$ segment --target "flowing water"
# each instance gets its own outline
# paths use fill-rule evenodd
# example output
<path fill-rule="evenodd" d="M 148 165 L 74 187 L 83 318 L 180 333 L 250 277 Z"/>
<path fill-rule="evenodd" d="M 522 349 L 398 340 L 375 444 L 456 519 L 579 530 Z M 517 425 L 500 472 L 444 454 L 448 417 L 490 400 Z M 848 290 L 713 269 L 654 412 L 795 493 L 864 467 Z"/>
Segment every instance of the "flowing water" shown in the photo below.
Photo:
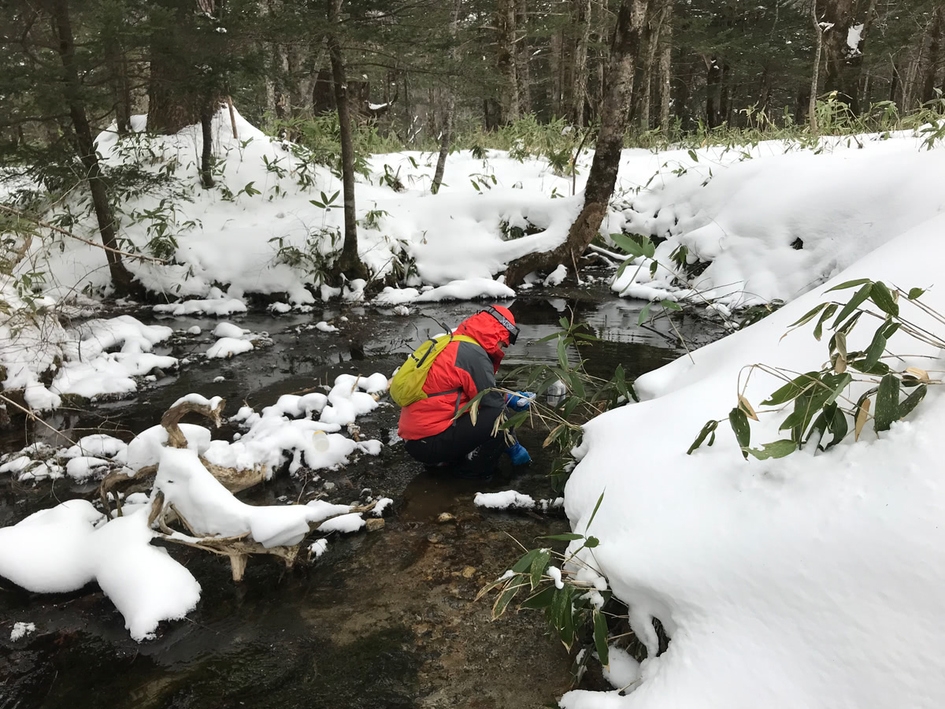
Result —
<path fill-rule="evenodd" d="M 537 498 L 554 497 L 548 477 L 552 456 L 540 448 L 545 433 L 525 430 L 521 436 L 534 461 L 523 473 L 504 466 L 491 481 L 448 480 L 426 473 L 394 442 L 398 409 L 388 403 L 358 420 L 362 436 L 386 443 L 379 457 L 366 456 L 339 471 L 320 471 L 322 481 L 281 476 L 240 496 L 249 503 L 310 499 L 333 482 L 327 500 L 347 503 L 369 494 L 395 500 L 383 530 L 330 539 L 327 553 L 315 563 L 300 563 L 289 571 L 276 559 L 252 557 L 242 584 L 233 583 L 225 559 L 178 547 L 170 552 L 190 569 L 203 588 L 200 603 L 186 620 L 163 624 L 155 640 L 139 644 L 129 638 L 119 614 L 96 586 L 66 595 L 31 595 L 0 579 L 0 709 L 115 707 L 157 708 L 302 707 L 320 708 L 445 707 L 507 708 L 548 706 L 571 686 L 569 653 L 546 633 L 539 613 L 513 612 L 490 623 L 491 598 L 474 602 L 477 591 L 505 569 L 541 536 L 567 530 L 563 516 L 480 511 L 471 503 L 475 492 L 514 489 Z M 135 398 L 62 411 L 47 420 L 61 435 L 36 425 L 28 437 L 60 445 L 92 432 L 108 432 L 128 440 L 134 433 L 157 423 L 168 406 L 189 392 L 226 397 L 230 415 L 245 401 L 257 408 L 271 404 L 282 394 L 303 392 L 346 373 L 392 372 L 417 342 L 468 316 L 476 306 L 457 302 L 416 307 L 408 317 L 372 307 L 336 306 L 304 315 L 247 314 L 233 320 L 254 332 L 267 331 L 274 345 L 232 359 L 194 362 L 143 387 Z M 637 327 L 640 302 L 619 300 L 593 287 L 521 297 L 511 306 L 522 332 L 503 364 L 503 372 L 522 364 L 555 362 L 555 343 L 537 341 L 558 330 L 561 316 L 586 322 L 600 339 L 585 350 L 589 373 L 609 378 L 620 363 L 631 379 L 719 336 L 716 327 L 680 314 L 649 329 Z M 63 482 L 19 485 L 0 475 L 0 526 L 13 524 L 31 512 L 73 497 L 93 498 L 95 486 Z M 216 320 L 198 317 L 157 320 L 137 313 L 137 317 L 183 330 L 199 324 L 204 335 L 176 337 L 165 351 L 181 358 L 207 350 Z M 33 622 L 37 632 L 13 643 L 9 634 L 15 621 Z M 22 430 L 0 440 L 3 453 L 24 445 Z M 335 322 L 341 332 L 328 334 L 306 326 L 323 319 Z M 582 687 L 601 682 L 589 675 Z M 234 432 L 225 428 L 213 435 L 230 436 Z"/>

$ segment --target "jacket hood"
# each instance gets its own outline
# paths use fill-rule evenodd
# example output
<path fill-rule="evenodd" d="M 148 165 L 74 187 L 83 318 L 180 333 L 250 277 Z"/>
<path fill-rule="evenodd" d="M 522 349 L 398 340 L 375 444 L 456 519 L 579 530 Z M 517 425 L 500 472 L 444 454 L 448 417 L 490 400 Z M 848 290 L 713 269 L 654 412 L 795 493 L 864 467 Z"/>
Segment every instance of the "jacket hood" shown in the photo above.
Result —
<path fill-rule="evenodd" d="M 510 341 L 510 333 L 497 319 L 487 312 L 478 312 L 461 323 L 455 330 L 456 335 L 466 335 L 475 339 L 486 351 L 492 360 L 495 372 L 497 371 L 504 355 L 502 344 L 508 346 Z M 514 317 L 508 309 L 502 306 L 494 305 L 493 307 L 514 325 L 515 323 Z"/>

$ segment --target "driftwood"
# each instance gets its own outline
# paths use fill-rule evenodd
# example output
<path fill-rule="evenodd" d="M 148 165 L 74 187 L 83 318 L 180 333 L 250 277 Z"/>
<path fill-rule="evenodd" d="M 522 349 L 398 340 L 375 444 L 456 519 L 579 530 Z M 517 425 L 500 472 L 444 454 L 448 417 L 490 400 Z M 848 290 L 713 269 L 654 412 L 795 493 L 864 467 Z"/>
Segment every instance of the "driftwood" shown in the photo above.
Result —
<path fill-rule="evenodd" d="M 161 423 L 168 435 L 167 445 L 174 448 L 186 448 L 187 441 L 179 425 L 182 418 L 189 413 L 197 413 L 209 419 L 216 428 L 222 424 L 222 413 L 226 402 L 222 398 L 215 408 L 192 402 L 186 401 L 172 407 L 162 416 Z M 121 505 L 118 493 L 119 489 L 124 495 L 150 489 L 151 481 L 158 467 L 150 464 L 130 474 L 117 472 L 107 475 L 100 484 L 99 493 L 104 509 L 110 510 L 109 493 L 113 491 L 118 515 L 121 516 Z M 265 466 L 258 466 L 251 470 L 243 470 L 215 465 L 200 456 L 201 463 L 231 492 L 235 493 L 257 485 L 265 480 L 267 471 Z"/>
<path fill-rule="evenodd" d="M 242 582 L 249 556 L 262 554 L 276 556 L 282 559 L 288 568 L 292 568 L 299 554 L 301 543 L 290 546 L 278 546 L 267 548 L 249 537 L 249 533 L 231 537 L 202 536 L 195 532 L 186 520 L 172 504 L 164 505 L 164 495 L 159 492 L 155 497 L 149 517 L 151 523 L 157 522 L 162 533 L 161 538 L 169 542 L 203 550 L 216 554 L 229 557 L 233 581 Z M 170 528 L 168 518 L 174 516 L 187 530 L 190 535 L 183 535 Z M 361 513 L 372 510 L 375 502 L 366 506 L 354 507 L 344 514 Z M 318 529 L 322 523 L 309 524 L 310 532 Z"/>
<path fill-rule="evenodd" d="M 164 492 L 158 491 L 154 496 L 149 516 L 149 526 L 157 524 L 161 531 L 160 538 L 172 543 L 184 545 L 229 557 L 234 582 L 242 581 L 250 555 L 266 554 L 282 558 L 288 568 L 292 568 L 298 556 L 301 544 L 268 548 L 250 538 L 248 533 L 233 537 L 202 536 L 194 531 L 188 522 L 172 504 L 165 504 Z M 197 413 L 207 418 L 218 428 L 221 424 L 225 400 L 221 400 L 215 408 L 187 401 L 170 408 L 162 417 L 161 424 L 168 433 L 168 447 L 185 448 L 188 443 L 179 425 L 181 418 L 190 413 Z M 130 475 L 116 472 L 105 477 L 98 490 L 105 510 L 109 510 L 109 493 L 114 491 L 117 513 L 121 516 L 121 506 L 117 488 L 121 487 L 124 493 L 148 490 L 152 484 L 151 479 L 156 474 L 157 466 L 151 465 L 142 468 Z M 259 466 L 251 470 L 241 470 L 216 465 L 199 456 L 200 461 L 208 471 L 232 493 L 247 489 L 263 481 L 266 476 L 266 466 Z M 373 509 L 374 503 L 369 505 L 351 508 L 347 513 L 362 513 Z M 171 528 L 177 521 L 188 531 L 186 535 Z M 321 523 L 308 525 L 311 532 L 317 530 Z"/>

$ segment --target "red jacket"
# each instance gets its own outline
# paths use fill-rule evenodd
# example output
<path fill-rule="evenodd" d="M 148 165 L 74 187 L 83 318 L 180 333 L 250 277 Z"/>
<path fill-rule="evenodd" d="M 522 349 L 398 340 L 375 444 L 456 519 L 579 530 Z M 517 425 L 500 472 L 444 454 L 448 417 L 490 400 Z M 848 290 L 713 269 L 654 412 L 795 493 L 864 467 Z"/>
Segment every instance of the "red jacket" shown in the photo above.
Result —
<path fill-rule="evenodd" d="M 438 434 L 450 427 L 457 411 L 480 391 L 495 386 L 495 374 L 504 355 L 502 345 L 508 346 L 511 334 L 496 318 L 485 312 L 480 312 L 467 319 L 456 328 L 453 334 L 471 336 L 479 345 L 461 341 L 451 342 L 436 358 L 429 372 L 423 390 L 429 397 L 401 409 L 398 434 L 403 440 L 417 440 Z M 498 392 L 491 392 L 480 399 L 480 410 L 505 406 L 504 396 Z M 514 325 L 514 318 L 509 310 L 501 306 L 494 307 Z"/>

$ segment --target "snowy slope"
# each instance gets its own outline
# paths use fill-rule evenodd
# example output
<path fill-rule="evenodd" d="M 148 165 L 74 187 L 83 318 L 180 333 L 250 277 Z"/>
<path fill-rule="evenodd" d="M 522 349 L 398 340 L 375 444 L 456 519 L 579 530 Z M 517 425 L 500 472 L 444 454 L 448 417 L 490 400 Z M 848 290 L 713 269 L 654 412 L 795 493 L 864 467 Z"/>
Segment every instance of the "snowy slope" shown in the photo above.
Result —
<path fill-rule="evenodd" d="M 566 489 L 566 509 L 574 529 L 583 529 L 602 490 L 606 495 L 590 531 L 602 541 L 588 561 L 606 574 L 616 595 L 631 605 L 631 620 L 639 637 L 653 645 L 650 616 L 660 617 L 672 639 L 667 653 L 642 663 L 642 683 L 625 697 L 578 692 L 566 694 L 561 705 L 572 709 L 611 707 L 938 707 L 945 701 L 945 611 L 939 599 L 945 579 L 945 491 L 940 469 L 945 399 L 935 387 L 908 419 L 877 436 L 869 424 L 858 444 L 848 439 L 824 455 L 803 451 L 778 460 L 744 462 L 726 422 L 720 425 L 716 444 L 687 456 L 686 450 L 706 420 L 724 418 L 736 402 L 740 369 L 758 361 L 800 372 L 819 368 L 826 357 L 826 346 L 812 339 L 811 324 L 779 341 L 789 324 L 825 297 L 819 287 L 763 321 L 698 351 L 637 380 L 646 401 L 607 413 L 587 424 L 581 459 Z M 934 285 L 940 276 L 945 215 L 928 220 L 852 265 L 832 282 L 867 276 L 906 287 Z M 921 366 L 940 372 L 942 355 L 897 333 L 887 351 L 932 356 Z M 777 439 L 783 411 L 752 425 L 752 445 Z M 773 378 L 755 372 L 745 394 L 756 405 L 781 384 Z M 933 287 L 922 300 L 945 309 L 945 291 Z M 898 370 L 909 362 L 891 363 Z"/>

